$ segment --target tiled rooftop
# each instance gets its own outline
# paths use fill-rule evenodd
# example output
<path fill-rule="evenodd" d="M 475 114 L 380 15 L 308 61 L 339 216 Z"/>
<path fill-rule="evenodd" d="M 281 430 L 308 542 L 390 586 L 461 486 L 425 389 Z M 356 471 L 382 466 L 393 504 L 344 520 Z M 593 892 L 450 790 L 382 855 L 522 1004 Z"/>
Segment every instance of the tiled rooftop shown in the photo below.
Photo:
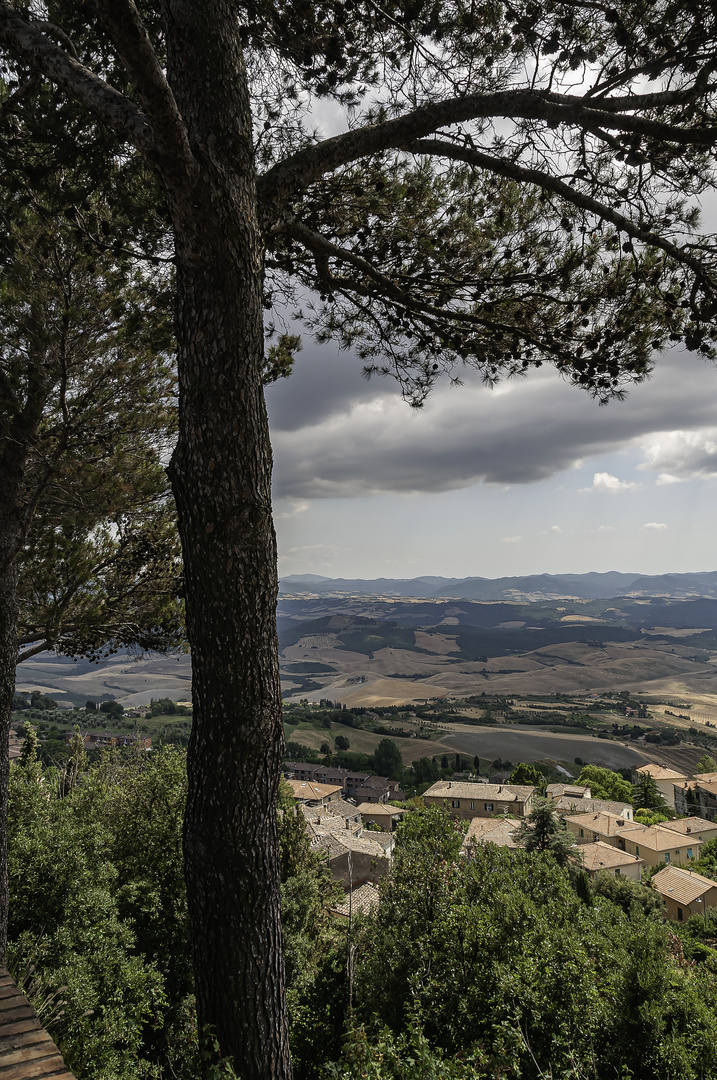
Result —
<path fill-rule="evenodd" d="M 624 867 L 630 865 L 641 865 L 644 861 L 637 857 L 601 841 L 590 844 L 584 845 L 579 849 L 582 855 L 582 867 L 589 872 L 596 872 L 602 869 L 611 869 Z"/>
<path fill-rule="evenodd" d="M 522 802 L 528 799 L 535 790 L 533 786 L 515 785 L 502 785 L 478 783 L 466 783 L 447 781 L 437 781 L 424 793 L 424 797 L 435 797 L 449 799 L 465 799 L 509 802 L 511 801 Z"/>
<path fill-rule="evenodd" d="M 518 848 L 512 835 L 519 826 L 519 822 L 513 820 L 500 818 L 474 818 L 470 823 L 462 847 L 463 852 L 472 844 L 491 842 L 501 847 Z"/>
<path fill-rule="evenodd" d="M 379 888 L 371 882 L 364 882 L 347 891 L 343 900 L 330 910 L 334 913 L 348 918 L 350 914 L 355 915 L 368 912 L 378 905 L 380 896 Z"/>
<path fill-rule="evenodd" d="M 710 880 L 697 873 L 672 866 L 667 866 L 653 876 L 651 884 L 653 888 L 667 898 L 674 899 L 680 903 L 688 905 L 692 903 L 698 898 L 704 896 L 710 889 L 717 888 L 717 882 Z"/>

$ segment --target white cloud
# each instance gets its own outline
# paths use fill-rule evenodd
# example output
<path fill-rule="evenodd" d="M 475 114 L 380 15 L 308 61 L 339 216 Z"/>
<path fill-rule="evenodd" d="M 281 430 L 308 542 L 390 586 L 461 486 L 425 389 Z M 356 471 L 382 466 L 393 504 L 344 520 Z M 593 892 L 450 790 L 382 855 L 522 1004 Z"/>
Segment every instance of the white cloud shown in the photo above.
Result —
<path fill-rule="evenodd" d="M 642 527 L 642 529 L 647 530 L 666 530 L 668 527 L 666 523 L 654 522 L 645 523 Z"/>
<path fill-rule="evenodd" d="M 552 526 L 551 526 L 549 531 L 555 533 L 562 533 L 562 528 L 558 525 L 554 525 Z"/>
<path fill-rule="evenodd" d="M 704 427 L 693 430 L 677 430 L 661 432 L 642 442 L 641 446 L 646 459 L 637 467 L 642 470 L 652 470 L 660 472 L 657 481 L 658 485 L 672 484 L 691 479 L 709 479 L 717 476 L 717 427 Z"/>
<path fill-rule="evenodd" d="M 289 509 L 282 511 L 275 511 L 274 517 L 278 520 L 286 520 L 297 516 L 306 512 L 310 507 L 310 502 L 305 500 L 291 499 L 287 499 L 286 503 Z"/>
<path fill-rule="evenodd" d="M 594 474 L 592 487 L 579 489 L 582 492 L 597 492 L 614 494 L 636 489 L 639 485 L 635 482 L 623 481 L 616 477 L 606 472 L 603 472 Z"/>
<path fill-rule="evenodd" d="M 292 547 L 278 558 L 278 562 L 283 568 L 285 573 L 293 573 L 292 566 L 300 567 L 302 572 L 310 572 L 314 570 L 326 569 L 334 567 L 339 557 L 352 550 L 351 548 L 344 548 L 334 545 L 317 544 Z"/>
<path fill-rule="evenodd" d="M 509 536 L 507 537 L 503 537 L 501 540 L 502 543 L 517 543 L 522 540 L 522 536 Z"/>

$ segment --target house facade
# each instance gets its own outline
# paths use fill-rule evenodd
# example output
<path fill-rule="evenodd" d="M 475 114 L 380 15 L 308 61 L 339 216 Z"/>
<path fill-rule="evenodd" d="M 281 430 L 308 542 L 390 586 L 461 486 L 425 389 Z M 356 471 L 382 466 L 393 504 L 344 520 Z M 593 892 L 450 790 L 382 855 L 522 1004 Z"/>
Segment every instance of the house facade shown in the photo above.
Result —
<path fill-rule="evenodd" d="M 673 866 L 667 866 L 652 877 L 651 887 L 662 896 L 665 902 L 667 917 L 676 921 L 685 921 L 695 914 L 703 915 L 706 909 L 717 907 L 717 882 L 710 880 L 697 873 Z"/>
<path fill-rule="evenodd" d="M 531 786 L 515 785 L 500 785 L 476 783 L 455 783 L 451 781 L 437 781 L 423 795 L 425 806 L 441 806 L 446 808 L 451 816 L 459 820 L 468 820 L 479 817 L 487 818 L 502 814 L 523 818 L 531 812 L 536 788 Z"/>
<path fill-rule="evenodd" d="M 639 857 L 599 840 L 593 843 L 582 846 L 581 851 L 582 858 L 578 865 L 592 877 L 599 873 L 606 873 L 612 876 L 623 876 L 634 881 L 640 882 L 644 861 Z"/>
<path fill-rule="evenodd" d="M 660 794 L 664 797 L 665 801 L 670 808 L 675 809 L 675 786 L 682 784 L 687 780 L 686 775 L 675 771 L 666 766 L 653 763 L 649 763 L 636 769 L 634 774 L 636 780 L 645 775 L 650 775 L 653 779 Z"/>
<path fill-rule="evenodd" d="M 717 821 L 717 778 L 712 774 L 698 774 L 693 780 L 674 785 L 675 809 L 677 813 L 682 814 L 696 815 L 710 822 Z"/>

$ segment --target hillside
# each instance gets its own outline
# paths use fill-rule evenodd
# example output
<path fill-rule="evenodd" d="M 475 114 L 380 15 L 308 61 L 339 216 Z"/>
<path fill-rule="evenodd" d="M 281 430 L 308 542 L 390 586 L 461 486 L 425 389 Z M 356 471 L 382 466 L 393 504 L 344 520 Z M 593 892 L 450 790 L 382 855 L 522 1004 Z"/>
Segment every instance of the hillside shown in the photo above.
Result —
<path fill-rule="evenodd" d="M 291 575 L 281 579 L 280 590 L 283 595 L 346 596 L 350 595 L 472 599 L 486 601 L 499 599 L 530 601 L 565 598 L 580 599 L 606 599 L 620 597 L 661 597 L 676 598 L 699 597 L 717 598 L 717 572 L 653 575 L 613 572 L 552 575 L 546 574 L 496 578 L 471 577 L 462 579 L 426 576 L 409 579 L 334 579 L 317 575 Z"/>

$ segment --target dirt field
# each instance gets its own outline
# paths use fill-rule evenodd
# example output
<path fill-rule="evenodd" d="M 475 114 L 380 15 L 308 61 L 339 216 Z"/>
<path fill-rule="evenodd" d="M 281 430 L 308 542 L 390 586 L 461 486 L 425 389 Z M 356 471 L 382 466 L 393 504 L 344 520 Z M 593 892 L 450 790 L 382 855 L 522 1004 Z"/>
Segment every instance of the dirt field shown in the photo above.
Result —
<path fill-rule="evenodd" d="M 614 769 L 638 766 L 654 758 L 621 743 L 580 735 L 556 734 L 518 726 L 483 727 L 479 728 L 452 725 L 450 731 L 446 733 L 446 742 L 456 751 L 483 758 L 509 760 L 516 764 L 521 761 L 529 762 L 546 758 L 571 762 L 577 756 L 590 763 Z"/>

